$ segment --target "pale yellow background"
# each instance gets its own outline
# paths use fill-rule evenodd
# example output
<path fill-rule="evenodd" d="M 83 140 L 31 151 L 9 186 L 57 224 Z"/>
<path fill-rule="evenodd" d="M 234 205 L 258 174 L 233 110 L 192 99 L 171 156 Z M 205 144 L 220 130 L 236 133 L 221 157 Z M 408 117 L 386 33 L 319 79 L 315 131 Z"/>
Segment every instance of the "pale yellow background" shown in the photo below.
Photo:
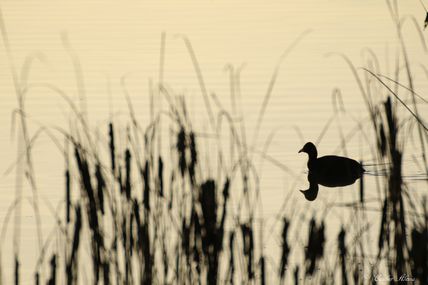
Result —
<path fill-rule="evenodd" d="M 166 33 L 166 40 L 164 80 L 172 89 L 186 97 L 191 115 L 200 129 L 208 124 L 198 83 L 189 54 L 180 35 L 187 35 L 197 56 L 209 93 L 215 93 L 224 107 L 230 111 L 229 73 L 224 69 L 227 64 L 237 67 L 244 65 L 241 81 L 242 105 L 248 130 L 248 137 L 252 138 L 258 112 L 272 74 L 283 52 L 305 31 L 309 32 L 282 63 L 262 127 L 258 150 L 270 132 L 277 131 L 268 153 L 278 161 L 294 169 L 300 179 L 297 189 L 291 188 L 296 177 L 291 177 L 268 162 L 263 163 L 261 195 L 266 223 L 271 223 L 286 197 L 293 191 L 293 207 L 306 209 L 307 216 L 322 212 L 329 202 L 349 201 L 357 197 L 356 186 L 342 190 L 325 190 L 320 202 L 308 204 L 297 190 L 306 187 L 304 168 L 306 156 L 296 154 L 306 140 L 316 141 L 322 129 L 333 113 L 331 95 L 334 88 L 341 88 L 347 113 L 339 121 L 345 132 L 356 126 L 355 120 L 364 120 L 367 115 L 355 81 L 345 63 L 339 57 L 325 57 L 328 52 L 339 52 L 348 55 L 356 66 L 363 66 L 367 54 L 361 51 L 367 46 L 377 54 L 384 73 L 393 68 L 397 47 L 394 29 L 385 1 L 375 0 L 360 0 L 204 1 L 9 1 L 1 0 L 0 4 L 7 29 L 14 61 L 20 71 L 27 55 L 38 52 L 45 56 L 45 63 L 36 61 L 31 69 L 29 83 L 48 82 L 59 86 L 78 102 L 76 84 L 70 58 L 61 39 L 66 34 L 70 44 L 80 59 L 83 72 L 89 118 L 91 124 L 105 134 L 109 115 L 113 113 L 125 123 L 128 111 L 120 81 L 126 75 L 128 86 L 137 116 L 142 122 L 149 119 L 149 81 L 158 81 L 160 47 L 162 31 Z M 60 154 L 47 136 L 41 136 L 34 149 L 34 160 L 42 204 L 43 228 L 46 237 L 54 226 L 52 215 L 44 206 L 48 200 L 54 207 L 63 197 L 63 162 Z M 0 175 L 16 160 L 16 136 L 10 136 L 12 112 L 17 105 L 5 50 L 1 44 L 0 51 Z M 67 127 L 70 112 L 66 103 L 55 94 L 37 89 L 27 95 L 26 104 L 32 134 L 39 125 Z M 21 251 L 23 285 L 32 283 L 37 254 L 33 213 L 28 202 L 23 204 Z M 416 88 L 421 95 L 427 90 L 426 77 L 419 64 L 427 61 L 416 32 L 409 21 L 404 28 L 410 59 L 414 67 Z M 14 171 L 10 175 L 0 177 L 0 224 L 4 221 L 7 209 L 14 199 Z M 7 284 L 13 280 L 11 249 L 12 222 L 3 243 L 3 277 Z M 321 154 L 332 153 L 340 154 L 338 130 L 335 123 L 319 145 Z M 415 16 L 421 27 L 426 13 L 418 1 L 399 1 L 400 13 Z M 372 159 L 363 140 L 357 136 L 348 146 L 348 155 L 355 158 Z M 265 238 L 269 254 L 277 261 L 278 237 Z M 345 209 L 337 208 L 330 217 L 336 225 L 346 221 Z M 32 194 L 25 183 L 24 196 L 31 198 Z M 297 135 L 296 126 L 303 135 L 303 139 Z M 375 193 L 367 193 L 369 199 Z"/>

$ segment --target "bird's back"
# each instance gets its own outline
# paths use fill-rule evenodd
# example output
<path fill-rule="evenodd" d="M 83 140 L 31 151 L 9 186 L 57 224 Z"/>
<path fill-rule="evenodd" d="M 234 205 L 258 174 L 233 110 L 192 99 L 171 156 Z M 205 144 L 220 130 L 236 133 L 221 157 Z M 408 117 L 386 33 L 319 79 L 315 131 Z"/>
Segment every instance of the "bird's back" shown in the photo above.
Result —
<path fill-rule="evenodd" d="M 360 178 L 364 170 L 360 163 L 352 159 L 344 157 L 330 155 L 328 156 L 324 156 L 317 159 L 310 166 L 309 170 L 317 179 L 319 184 L 326 186 L 331 187 L 345 186 L 354 183 L 356 179 Z"/>

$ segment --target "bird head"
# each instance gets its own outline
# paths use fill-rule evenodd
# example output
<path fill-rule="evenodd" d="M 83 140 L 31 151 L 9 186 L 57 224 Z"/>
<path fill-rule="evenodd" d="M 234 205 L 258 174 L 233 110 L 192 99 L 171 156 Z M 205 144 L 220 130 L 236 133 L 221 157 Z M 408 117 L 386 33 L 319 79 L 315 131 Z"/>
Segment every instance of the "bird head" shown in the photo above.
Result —
<path fill-rule="evenodd" d="M 316 157 L 317 155 L 317 150 L 315 146 L 312 142 L 307 142 L 299 152 L 299 153 L 304 152 L 308 154 L 309 156 L 313 156 Z"/>

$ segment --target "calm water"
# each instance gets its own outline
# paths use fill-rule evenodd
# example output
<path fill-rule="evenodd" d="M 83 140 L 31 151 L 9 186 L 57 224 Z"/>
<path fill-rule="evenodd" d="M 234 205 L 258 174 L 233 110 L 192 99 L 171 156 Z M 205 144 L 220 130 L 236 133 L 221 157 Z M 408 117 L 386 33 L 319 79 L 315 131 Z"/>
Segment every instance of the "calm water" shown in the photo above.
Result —
<path fill-rule="evenodd" d="M 78 102 L 76 83 L 70 58 L 62 40 L 65 36 L 80 59 L 83 72 L 89 119 L 93 127 L 106 134 L 109 115 L 113 113 L 123 122 L 127 122 L 128 112 L 121 81 L 124 75 L 138 119 L 142 122 L 149 120 L 149 85 L 159 79 L 159 56 L 162 31 L 166 33 L 164 82 L 176 92 L 185 96 L 196 129 L 204 129 L 209 124 L 190 56 L 180 35 L 186 35 L 192 44 L 200 65 L 208 91 L 215 94 L 226 109 L 231 110 L 229 75 L 224 66 L 231 64 L 237 68 L 244 64 L 241 79 L 242 104 L 249 138 L 253 137 L 257 116 L 272 74 L 283 52 L 304 32 L 310 30 L 282 63 L 262 126 L 256 150 L 261 150 L 266 139 L 272 131 L 276 132 L 267 154 L 293 170 L 297 175 L 291 176 L 267 161 L 257 164 L 262 167 L 261 196 L 266 229 L 272 224 L 286 197 L 292 197 L 293 210 L 305 209 L 307 216 L 321 214 L 329 204 L 357 200 L 358 185 L 341 189 L 321 189 L 319 201 L 312 203 L 306 202 L 297 190 L 307 187 L 305 170 L 306 156 L 296 154 L 306 140 L 316 141 L 333 113 L 332 98 L 333 89 L 340 88 L 347 113 L 334 122 L 318 145 L 320 154 L 342 154 L 340 146 L 340 128 L 346 134 L 360 122 L 368 126 L 367 115 L 356 83 L 345 63 L 338 57 L 326 57 L 327 53 L 336 52 L 347 54 L 357 67 L 363 66 L 366 54 L 361 51 L 367 46 L 375 52 L 385 73 L 390 74 L 394 64 L 397 47 L 393 26 L 385 1 L 315 0 L 289 1 L 163 1 L 157 4 L 144 1 L 130 1 L 123 3 L 112 1 L 78 1 L 63 3 L 52 1 L 4 1 L 0 2 L 16 66 L 20 72 L 27 55 L 37 52 L 44 56 L 45 62 L 35 61 L 28 78 L 29 83 L 47 82 L 57 85 Z M 48 236 L 54 227 L 52 214 L 46 207 L 47 200 L 54 208 L 63 198 L 63 161 L 59 152 L 49 138 L 41 135 L 33 150 L 36 177 L 41 199 L 44 236 Z M 17 104 L 3 44 L 0 50 L 0 97 L 0 172 L 5 172 L 16 159 L 16 137 L 11 136 L 12 113 Z M 71 112 L 60 96 L 35 88 L 26 96 L 26 107 L 32 134 L 41 126 L 58 126 L 67 128 Z M 27 283 L 31 282 L 37 256 L 33 212 L 27 200 L 22 206 L 21 254 L 22 258 L 22 280 Z M 409 20 L 404 28 L 405 36 L 419 94 L 425 94 L 428 88 L 424 71 L 419 64 L 424 64 L 427 57 Z M 13 172 L 0 178 L 0 222 L 4 221 L 8 208 L 14 200 L 15 178 Z M 7 284 L 12 281 L 13 273 L 11 254 L 13 223 L 10 223 L 3 245 L 3 277 Z M 370 150 L 362 135 L 357 135 L 347 143 L 346 154 L 357 159 L 372 160 Z M 400 14 L 416 16 L 419 26 L 423 24 L 425 13 L 419 1 L 400 1 Z M 347 209 L 333 208 L 328 218 L 333 225 L 328 233 L 335 239 L 338 225 L 347 221 Z M 412 162 L 412 155 L 420 159 L 420 151 L 409 143 L 406 150 L 405 171 L 416 173 L 417 169 Z M 279 246 L 278 238 L 265 234 L 266 249 L 276 259 L 275 249 Z M 32 198 L 31 191 L 24 182 L 23 196 Z M 373 178 L 367 177 L 367 187 L 373 186 Z M 427 104 L 421 106 L 420 114 L 426 114 Z M 367 193 L 366 199 L 376 198 L 376 193 Z M 415 188 L 422 191 L 426 184 Z"/>

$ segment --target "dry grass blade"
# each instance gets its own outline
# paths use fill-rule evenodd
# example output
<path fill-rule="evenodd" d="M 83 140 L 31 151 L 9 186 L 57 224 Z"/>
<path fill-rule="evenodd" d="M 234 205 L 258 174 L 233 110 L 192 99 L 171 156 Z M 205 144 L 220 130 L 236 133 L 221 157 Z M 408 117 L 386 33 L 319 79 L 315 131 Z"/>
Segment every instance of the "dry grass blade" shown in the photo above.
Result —
<path fill-rule="evenodd" d="M 416 120 L 419 124 L 425 131 L 428 131 L 428 128 L 419 116 L 418 116 L 409 108 L 405 102 L 401 100 L 397 94 L 387 85 L 381 80 L 381 78 L 369 70 L 365 68 L 362 69 L 366 71 L 369 73 L 379 81 L 395 98 L 405 107 Z"/>

